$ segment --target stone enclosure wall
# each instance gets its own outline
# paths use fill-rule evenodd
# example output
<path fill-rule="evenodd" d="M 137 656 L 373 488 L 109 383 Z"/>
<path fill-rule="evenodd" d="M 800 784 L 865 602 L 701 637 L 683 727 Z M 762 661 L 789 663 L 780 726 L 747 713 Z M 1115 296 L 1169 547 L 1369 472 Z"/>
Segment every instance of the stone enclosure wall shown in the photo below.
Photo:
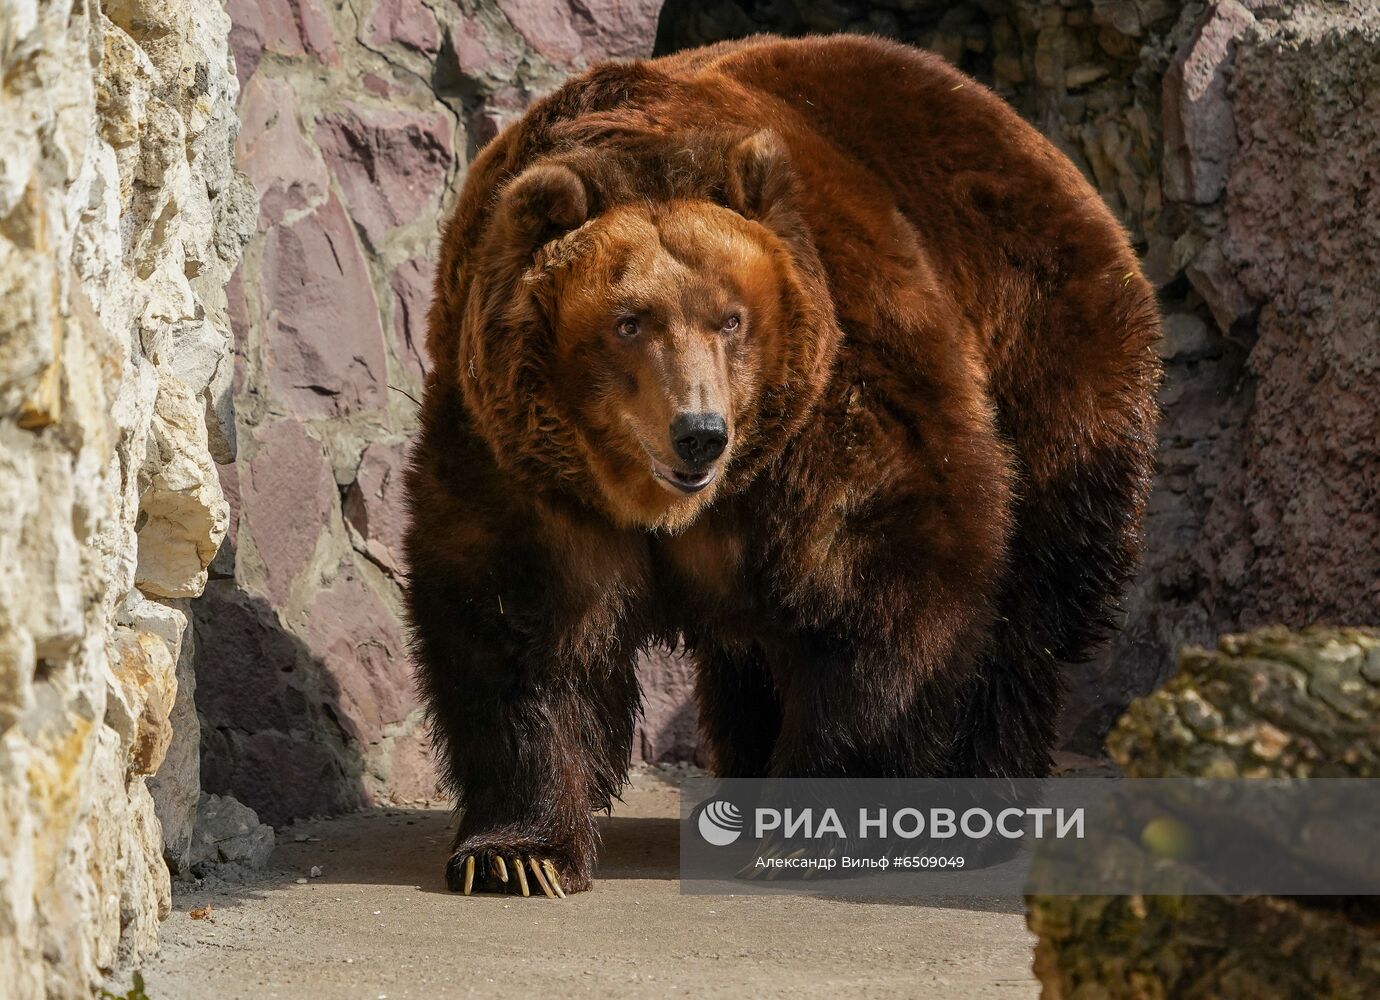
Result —
<path fill-rule="evenodd" d="M 402 518 L 398 477 L 426 365 L 423 344 L 437 226 L 473 152 L 531 100 L 594 59 L 650 55 L 658 4 L 423 3 L 419 0 L 228 0 L 243 125 L 234 153 L 261 198 L 255 233 L 228 291 L 235 336 L 235 407 L 240 453 L 218 469 L 232 511 L 229 534 L 195 610 L 204 787 L 233 794 L 271 821 L 434 796 L 435 780 L 398 618 Z"/>
<path fill-rule="evenodd" d="M 104 973 L 151 950 L 171 897 L 162 832 L 189 834 L 197 802 L 195 714 L 191 702 L 189 612 L 228 523 L 212 459 L 231 461 L 234 450 L 224 286 L 252 227 L 253 191 L 232 168 L 236 86 L 228 61 L 229 20 L 215 0 L 10 0 L 0 7 L 0 578 L 0 997 L 87 997 Z M 166 772 L 155 802 L 150 775 Z M 183 744 L 173 767 L 174 730 Z"/>

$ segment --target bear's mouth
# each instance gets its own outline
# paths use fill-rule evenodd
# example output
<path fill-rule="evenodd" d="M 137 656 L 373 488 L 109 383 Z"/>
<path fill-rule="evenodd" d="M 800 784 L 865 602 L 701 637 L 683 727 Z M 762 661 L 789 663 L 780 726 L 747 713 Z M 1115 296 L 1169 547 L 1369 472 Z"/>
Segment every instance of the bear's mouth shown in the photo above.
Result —
<path fill-rule="evenodd" d="M 692 495 L 702 491 L 714 481 L 718 473 L 718 465 L 712 466 L 708 469 L 692 472 L 678 470 L 659 460 L 647 449 L 648 456 L 651 460 L 651 470 L 655 478 L 672 491 L 685 495 Z"/>

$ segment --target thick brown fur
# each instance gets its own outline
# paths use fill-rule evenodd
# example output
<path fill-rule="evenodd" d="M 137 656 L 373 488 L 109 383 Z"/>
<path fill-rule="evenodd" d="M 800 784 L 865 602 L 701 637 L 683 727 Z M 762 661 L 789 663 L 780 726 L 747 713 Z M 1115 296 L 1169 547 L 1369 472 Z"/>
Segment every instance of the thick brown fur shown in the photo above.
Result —
<path fill-rule="evenodd" d="M 1060 699 L 1059 662 L 1083 658 L 1104 632 L 1135 561 L 1154 452 L 1157 308 L 1124 233 L 1074 166 L 995 96 L 933 55 L 859 36 L 788 41 L 763 36 L 646 62 L 598 67 L 565 85 L 493 141 L 474 162 L 442 246 L 428 340 L 433 365 L 409 479 L 408 597 L 421 683 L 462 818 L 454 856 L 518 851 L 553 858 L 567 889 L 588 888 L 597 846 L 591 811 L 606 807 L 625 779 L 639 694 L 632 666 L 639 648 L 681 637 L 698 664 L 702 731 L 719 773 L 735 776 L 1044 775 Z M 613 415 L 636 427 L 662 419 L 643 379 L 648 364 L 598 343 L 596 298 L 624 286 L 630 269 L 669 295 L 651 257 L 639 264 L 639 233 L 681 262 L 674 229 L 711 233 L 698 260 L 707 300 L 727 287 L 750 302 L 740 340 L 687 339 L 730 401 L 734 424 L 720 476 L 706 492 L 681 501 L 657 487 Z"/>

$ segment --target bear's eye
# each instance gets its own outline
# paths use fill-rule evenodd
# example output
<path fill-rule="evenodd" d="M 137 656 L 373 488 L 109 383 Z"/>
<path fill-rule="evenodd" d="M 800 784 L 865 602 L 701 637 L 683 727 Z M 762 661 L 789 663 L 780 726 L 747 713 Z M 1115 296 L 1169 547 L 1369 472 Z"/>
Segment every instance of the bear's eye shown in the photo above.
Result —
<path fill-rule="evenodd" d="M 637 336 L 639 329 L 639 321 L 634 317 L 624 317 L 617 322 L 616 327 L 616 333 L 622 339 L 629 340 Z"/>
<path fill-rule="evenodd" d="M 737 332 L 741 326 L 741 319 L 740 315 L 735 313 L 728 316 L 722 323 L 722 331 L 727 334 L 732 334 Z"/>

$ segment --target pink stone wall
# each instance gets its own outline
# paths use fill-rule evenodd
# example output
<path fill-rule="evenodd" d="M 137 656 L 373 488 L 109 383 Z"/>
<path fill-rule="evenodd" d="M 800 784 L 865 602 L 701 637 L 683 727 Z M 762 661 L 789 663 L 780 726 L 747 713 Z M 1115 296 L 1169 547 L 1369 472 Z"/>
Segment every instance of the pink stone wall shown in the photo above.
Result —
<path fill-rule="evenodd" d="M 1380 622 L 1380 58 L 1380 5 L 1356 0 L 1353 7 L 1300 9 L 1291 16 L 1270 18 L 1263 9 L 1238 31 L 1228 101 L 1238 144 L 1224 171 L 1221 219 L 1206 230 L 1220 250 L 1227 288 L 1205 292 L 1246 304 L 1250 344 L 1247 367 L 1252 402 L 1241 427 L 1240 463 L 1232 468 L 1206 519 L 1211 545 L 1203 555 L 1213 611 L 1242 629 L 1281 620 L 1290 624 Z"/>
<path fill-rule="evenodd" d="M 205 790 L 235 795 L 270 821 L 432 796 L 436 786 L 400 623 L 401 473 L 427 360 L 423 346 L 437 228 L 472 154 L 506 121 L 573 71 L 605 56 L 632 57 L 650 54 L 660 0 L 450 2 L 446 0 L 227 0 L 241 99 L 237 160 L 260 194 L 258 230 L 228 291 L 236 339 L 235 407 L 240 446 L 235 464 L 219 470 L 233 509 L 229 540 L 213 566 L 213 579 L 196 608 Z M 638 744 L 651 759 L 692 754 L 694 718 L 686 713 L 683 668 L 651 671 L 649 717 Z"/>

